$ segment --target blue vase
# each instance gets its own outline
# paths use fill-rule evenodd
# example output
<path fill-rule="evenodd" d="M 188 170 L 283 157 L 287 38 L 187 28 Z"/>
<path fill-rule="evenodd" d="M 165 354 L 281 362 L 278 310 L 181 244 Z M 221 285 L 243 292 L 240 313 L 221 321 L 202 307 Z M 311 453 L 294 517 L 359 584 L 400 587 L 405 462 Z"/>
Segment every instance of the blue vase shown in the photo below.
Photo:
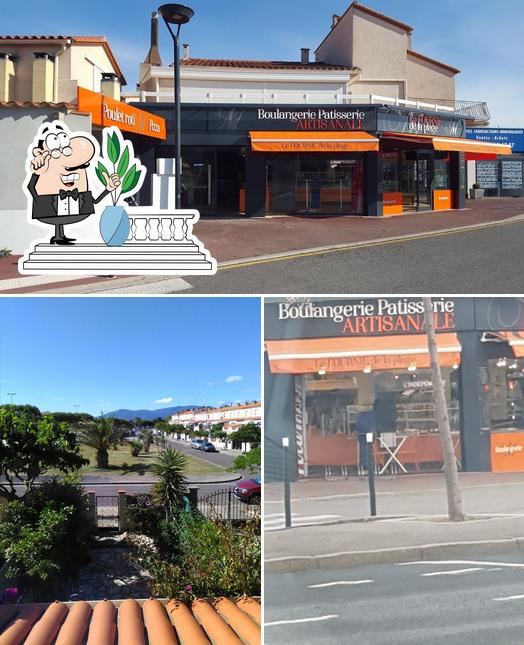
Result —
<path fill-rule="evenodd" d="M 128 215 L 124 207 L 119 205 L 115 206 L 107 206 L 104 210 L 100 219 L 99 227 L 101 235 L 107 246 L 122 246 L 128 238 L 130 229 L 130 223 Z"/>

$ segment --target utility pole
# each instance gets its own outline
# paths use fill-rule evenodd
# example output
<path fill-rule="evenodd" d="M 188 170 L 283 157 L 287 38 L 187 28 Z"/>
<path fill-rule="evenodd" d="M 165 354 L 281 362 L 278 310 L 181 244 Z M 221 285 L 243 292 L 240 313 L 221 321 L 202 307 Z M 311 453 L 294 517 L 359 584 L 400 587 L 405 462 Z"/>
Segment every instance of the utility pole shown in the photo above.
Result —
<path fill-rule="evenodd" d="M 438 427 L 443 451 L 448 507 L 448 516 L 450 521 L 464 521 L 464 515 L 456 461 L 448 415 L 443 382 L 439 362 L 434 321 L 432 302 L 430 297 L 423 298 L 424 306 L 425 327 L 430 358 L 433 388 L 433 397 Z"/>
<path fill-rule="evenodd" d="M 284 485 L 284 506 L 285 528 L 290 528 L 292 523 L 291 508 L 290 485 L 288 471 L 287 467 L 288 463 L 288 457 L 289 437 L 282 437 L 282 470 Z"/>

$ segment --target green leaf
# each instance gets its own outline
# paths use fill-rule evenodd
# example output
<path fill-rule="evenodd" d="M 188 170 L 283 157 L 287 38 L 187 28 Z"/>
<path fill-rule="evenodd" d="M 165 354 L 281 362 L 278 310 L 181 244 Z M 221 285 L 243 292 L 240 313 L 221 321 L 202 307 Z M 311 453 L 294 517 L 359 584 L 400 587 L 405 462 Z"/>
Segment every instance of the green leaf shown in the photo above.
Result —
<path fill-rule="evenodd" d="M 106 173 L 109 178 L 109 173 L 105 166 L 99 161 L 97 166 L 95 170 L 97 175 L 97 176 L 103 185 L 106 186 L 106 181 L 104 178 L 102 173 Z"/>
<path fill-rule="evenodd" d="M 138 172 L 135 163 L 128 171 L 125 176 L 122 182 L 121 189 L 121 193 L 125 193 L 129 192 L 132 188 L 131 187 L 135 179 L 137 172 Z M 134 185 L 136 186 L 136 182 Z"/>
<path fill-rule="evenodd" d="M 141 174 L 142 171 L 137 171 L 129 187 L 126 191 L 126 192 L 130 192 L 134 190 L 134 189 L 137 185 L 139 181 Z"/>
<path fill-rule="evenodd" d="M 129 149 L 127 145 L 126 145 L 123 153 L 118 165 L 117 172 L 121 179 L 125 174 L 129 164 Z"/>
<path fill-rule="evenodd" d="M 121 149 L 120 142 L 120 140 L 116 132 L 113 132 L 112 137 L 116 152 L 116 161 L 119 158 Z M 117 161 L 113 162 L 116 163 L 116 162 Z"/>
<path fill-rule="evenodd" d="M 107 136 L 107 150 L 108 156 L 111 162 L 114 164 L 117 162 L 118 158 L 118 152 L 113 139 L 112 135 Z"/>

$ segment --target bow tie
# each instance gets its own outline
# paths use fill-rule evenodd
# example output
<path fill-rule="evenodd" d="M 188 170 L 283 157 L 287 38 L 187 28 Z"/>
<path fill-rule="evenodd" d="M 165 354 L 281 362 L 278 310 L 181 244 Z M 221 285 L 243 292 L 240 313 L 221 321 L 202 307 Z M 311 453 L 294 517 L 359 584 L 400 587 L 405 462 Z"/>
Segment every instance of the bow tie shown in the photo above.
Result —
<path fill-rule="evenodd" d="M 76 189 L 66 191 L 61 189 L 59 192 L 59 195 L 60 199 L 65 199 L 66 197 L 70 197 L 74 199 L 74 200 L 78 200 L 79 193 L 78 189 L 74 188 Z"/>

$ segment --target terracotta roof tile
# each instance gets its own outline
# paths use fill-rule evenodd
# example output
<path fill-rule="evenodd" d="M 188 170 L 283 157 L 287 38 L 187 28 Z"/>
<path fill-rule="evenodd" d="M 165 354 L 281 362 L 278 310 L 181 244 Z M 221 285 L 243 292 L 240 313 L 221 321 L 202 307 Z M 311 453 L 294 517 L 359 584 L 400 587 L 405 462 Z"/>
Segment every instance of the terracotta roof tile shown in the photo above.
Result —
<path fill-rule="evenodd" d="M 348 66 L 338 65 L 333 65 L 316 62 L 302 63 L 298 61 L 274 61 L 252 60 L 211 59 L 197 58 L 190 58 L 181 61 L 182 66 L 223 67 L 228 68 L 271 69 L 276 70 L 280 69 L 307 70 L 322 70 L 326 71 L 343 70 L 351 70 L 352 68 Z"/>
<path fill-rule="evenodd" d="M 191 607 L 179 600 L 168 601 L 155 599 L 143 600 L 99 601 L 66 603 L 57 601 L 49 604 L 34 604 L 0 607 L 0 644 L 5 645 L 32 645 L 54 643 L 58 645 L 100 645 L 105 642 L 120 645 L 175 645 L 179 643 L 226 645 L 261 645 L 261 604 L 253 598 L 242 598 L 235 602 L 227 598 L 218 598 L 212 603 L 204 599 L 196 599 Z"/>
<path fill-rule="evenodd" d="M 35 108 L 46 108 L 59 109 L 76 110 L 78 105 L 72 103 L 62 102 L 57 103 L 49 102 L 16 101 L 10 101 L 6 102 L 0 102 L 0 107 Z"/>

